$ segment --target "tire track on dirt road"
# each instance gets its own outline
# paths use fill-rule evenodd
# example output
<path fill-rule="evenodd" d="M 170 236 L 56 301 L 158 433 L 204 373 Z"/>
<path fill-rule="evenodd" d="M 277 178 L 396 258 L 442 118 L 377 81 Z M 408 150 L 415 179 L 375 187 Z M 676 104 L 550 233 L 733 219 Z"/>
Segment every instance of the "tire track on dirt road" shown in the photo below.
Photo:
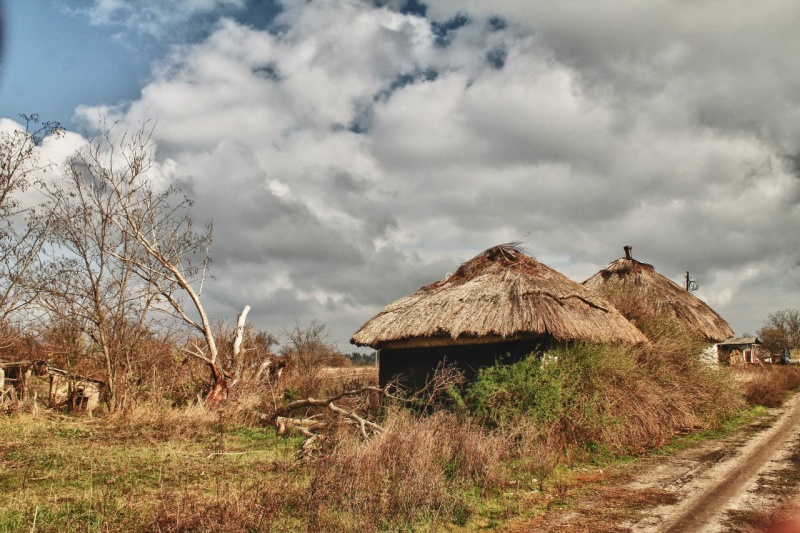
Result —
<path fill-rule="evenodd" d="M 725 508 L 738 496 L 764 471 L 770 462 L 776 460 L 800 430 L 800 393 L 789 400 L 785 410 L 771 427 L 756 434 L 732 453 L 704 471 L 692 475 L 692 479 L 681 486 L 679 491 L 683 496 L 676 504 L 663 506 L 652 510 L 648 517 L 633 525 L 631 531 L 646 533 L 673 533 L 719 531 Z"/>

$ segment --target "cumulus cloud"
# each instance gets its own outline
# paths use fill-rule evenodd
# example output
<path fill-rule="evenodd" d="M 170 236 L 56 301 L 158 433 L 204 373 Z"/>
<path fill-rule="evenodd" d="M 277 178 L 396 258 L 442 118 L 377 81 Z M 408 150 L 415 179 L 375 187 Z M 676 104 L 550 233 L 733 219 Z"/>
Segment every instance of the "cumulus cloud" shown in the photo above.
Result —
<path fill-rule="evenodd" d="M 359 2 L 286 0 L 270 29 L 262 30 L 223 18 L 205 40 L 175 47 L 156 66 L 139 99 L 118 108 L 83 107 L 77 113 L 89 121 L 104 113 L 130 125 L 156 118 L 159 158 L 170 163 L 171 174 L 195 200 L 196 217 L 215 219 L 215 284 L 206 288 L 217 315 L 231 317 L 247 302 L 257 323 L 275 332 L 315 318 L 327 323 L 343 348 L 350 334 L 388 302 L 441 277 L 487 246 L 522 238 L 533 255 L 580 281 L 623 253 L 622 244 L 633 244 L 635 256 L 677 281 L 687 269 L 701 282 L 700 294 L 730 320 L 735 329 L 754 331 L 769 310 L 795 305 L 787 296 L 800 280 L 796 228 L 800 222 L 800 181 L 792 158 L 800 152 L 800 73 L 788 62 L 800 52 L 794 24 L 800 8 L 776 1 L 752 6 L 746 3 L 609 2 L 598 5 L 570 2 Z M 100 2 L 108 14 L 120 13 L 118 4 Z M 195 10 L 219 7 L 210 1 L 191 4 Z"/>

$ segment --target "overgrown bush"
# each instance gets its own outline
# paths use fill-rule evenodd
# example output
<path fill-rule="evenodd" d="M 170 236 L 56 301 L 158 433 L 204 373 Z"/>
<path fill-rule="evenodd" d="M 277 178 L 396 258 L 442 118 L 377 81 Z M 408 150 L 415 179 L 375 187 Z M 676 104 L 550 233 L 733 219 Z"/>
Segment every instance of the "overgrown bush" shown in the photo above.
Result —
<path fill-rule="evenodd" d="M 531 355 L 513 364 L 507 365 L 501 363 L 481 370 L 478 378 L 468 389 L 464 399 L 466 404 L 474 416 L 486 425 L 495 428 L 521 423 L 523 419 L 531 418 L 540 424 L 545 425 L 561 417 L 569 400 L 566 396 L 570 393 L 564 379 L 564 367 L 551 357 L 542 358 L 535 354 Z"/>
<path fill-rule="evenodd" d="M 720 423 L 743 405 L 726 373 L 700 362 L 695 354 L 700 351 L 692 342 L 673 335 L 657 338 L 652 344 L 633 349 L 623 346 L 579 344 L 553 350 L 542 356 L 534 354 L 512 365 L 495 366 L 481 371 L 477 380 L 466 392 L 466 404 L 477 419 L 490 427 L 533 427 L 535 431 L 527 430 L 526 439 L 540 439 L 556 430 L 563 438 L 564 453 L 581 452 L 594 453 L 601 448 L 620 453 L 635 452 L 663 444 L 676 434 L 687 430 L 711 427 Z"/>

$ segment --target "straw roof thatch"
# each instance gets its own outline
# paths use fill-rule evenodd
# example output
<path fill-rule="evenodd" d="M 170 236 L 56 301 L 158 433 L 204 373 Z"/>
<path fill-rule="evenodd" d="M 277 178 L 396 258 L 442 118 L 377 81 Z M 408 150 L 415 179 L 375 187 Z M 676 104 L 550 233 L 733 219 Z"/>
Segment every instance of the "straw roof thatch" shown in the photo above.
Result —
<path fill-rule="evenodd" d="M 632 320 L 645 313 L 655 316 L 672 315 L 687 333 L 696 338 L 711 342 L 720 342 L 732 336 L 733 331 L 724 319 L 705 303 L 676 283 L 655 271 L 654 266 L 629 258 L 621 258 L 611 263 L 583 283 L 586 288 L 610 301 L 627 317 Z"/>
<path fill-rule="evenodd" d="M 525 254 L 516 243 L 494 246 L 460 266 L 456 272 L 390 304 L 358 330 L 350 341 L 355 344 L 379 349 L 441 346 L 500 342 L 544 336 L 560 341 L 621 342 L 631 343 L 646 342 L 646 338 L 612 306 L 577 283 Z"/>

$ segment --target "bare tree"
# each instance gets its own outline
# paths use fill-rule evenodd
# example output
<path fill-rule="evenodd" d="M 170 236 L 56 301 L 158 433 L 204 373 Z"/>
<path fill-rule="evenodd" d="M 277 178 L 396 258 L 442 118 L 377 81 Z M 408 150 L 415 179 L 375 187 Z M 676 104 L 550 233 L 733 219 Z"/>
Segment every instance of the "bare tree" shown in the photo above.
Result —
<path fill-rule="evenodd" d="M 40 305 L 49 312 L 51 320 L 69 322 L 89 338 L 84 357 L 99 358 L 107 377 L 107 403 L 110 410 L 117 409 L 120 390 L 119 371 L 124 371 L 127 383 L 131 381 L 132 361 L 136 348 L 148 335 L 153 319 L 150 312 L 157 297 L 151 286 L 137 277 L 130 264 L 118 258 L 135 253 L 138 243 L 114 223 L 113 214 L 121 211 L 120 200 L 106 180 L 99 179 L 87 171 L 87 152 L 81 152 L 68 162 L 65 178 L 60 181 L 43 181 L 40 186 L 47 199 L 43 207 L 50 224 L 48 244 L 42 252 L 43 265 L 40 276 Z"/>
<path fill-rule="evenodd" d="M 85 148 L 76 155 L 69 166 L 71 183 L 91 193 L 88 197 L 100 220 L 114 228 L 113 239 L 102 241 L 103 253 L 121 265 L 113 277 L 116 281 L 130 283 L 129 274 L 133 275 L 147 287 L 148 298 L 153 297 L 153 309 L 166 312 L 201 334 L 204 343 L 186 348 L 189 354 L 205 362 L 211 371 L 213 387 L 206 401 L 214 402 L 228 397 L 228 385 L 225 373 L 217 361 L 219 353 L 211 323 L 200 298 L 210 259 L 208 254 L 213 232 L 210 223 L 201 231 L 196 231 L 191 213 L 192 202 L 174 185 L 159 187 L 154 178 L 154 159 L 155 143 L 152 139 L 153 126 L 146 123 L 132 134 L 104 126 Z"/>
<path fill-rule="evenodd" d="M 344 363 L 350 362 L 336 348 L 329 340 L 325 325 L 315 321 L 305 328 L 296 325 L 292 331 L 284 331 L 288 341 L 282 352 L 283 356 L 291 359 L 299 372 L 305 374 L 314 374 L 321 368 L 325 366 L 340 366 Z"/>
<path fill-rule="evenodd" d="M 39 116 L 35 115 L 22 115 L 26 126 L 25 130 L 19 129 L 0 133 L 0 321 L 7 321 L 10 315 L 28 305 L 35 297 L 35 291 L 28 290 L 34 285 L 26 283 L 47 233 L 48 219 L 37 215 L 35 210 L 21 201 L 20 196 L 32 183 L 39 174 L 48 170 L 53 165 L 40 162 L 39 149 L 46 138 L 60 136 L 63 130 L 57 122 L 39 122 Z"/>
<path fill-rule="evenodd" d="M 794 309 L 785 309 L 769 313 L 763 325 L 757 332 L 763 343 L 766 348 L 775 353 L 785 353 L 788 349 L 795 348 L 800 348 L 800 310 Z"/>

